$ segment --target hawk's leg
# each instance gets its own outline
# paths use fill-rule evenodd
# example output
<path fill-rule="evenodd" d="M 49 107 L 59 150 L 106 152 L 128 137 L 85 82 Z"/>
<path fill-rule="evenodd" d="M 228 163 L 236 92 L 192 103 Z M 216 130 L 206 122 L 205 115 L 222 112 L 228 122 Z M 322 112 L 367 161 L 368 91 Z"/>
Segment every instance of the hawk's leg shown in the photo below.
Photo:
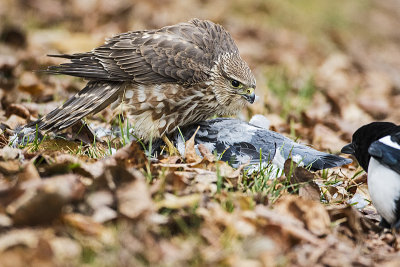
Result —
<path fill-rule="evenodd" d="M 166 145 L 167 147 L 168 153 L 171 155 L 178 155 L 180 154 L 176 147 L 174 145 L 168 138 L 165 134 L 162 138 L 162 139 Z"/>

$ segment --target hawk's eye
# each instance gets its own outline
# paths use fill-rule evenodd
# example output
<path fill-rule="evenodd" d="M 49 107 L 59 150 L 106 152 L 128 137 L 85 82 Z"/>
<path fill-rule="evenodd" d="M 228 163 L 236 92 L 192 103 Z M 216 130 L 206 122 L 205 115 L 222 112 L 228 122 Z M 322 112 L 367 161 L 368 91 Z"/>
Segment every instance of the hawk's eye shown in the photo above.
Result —
<path fill-rule="evenodd" d="M 231 83 L 232 86 L 236 88 L 237 88 L 242 84 L 240 82 L 236 80 L 232 80 Z"/>

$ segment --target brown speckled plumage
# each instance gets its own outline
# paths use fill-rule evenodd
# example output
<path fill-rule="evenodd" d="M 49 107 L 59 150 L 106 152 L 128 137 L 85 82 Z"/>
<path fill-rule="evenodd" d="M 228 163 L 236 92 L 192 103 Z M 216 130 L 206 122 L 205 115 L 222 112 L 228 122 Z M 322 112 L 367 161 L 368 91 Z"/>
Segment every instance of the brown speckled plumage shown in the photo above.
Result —
<path fill-rule="evenodd" d="M 208 21 L 195 19 L 187 23 L 181 23 L 156 30 L 130 32 L 117 35 L 107 40 L 105 44 L 89 52 L 69 55 L 56 55 L 60 57 L 70 59 L 71 62 L 49 67 L 47 72 L 82 77 L 89 80 L 87 86 L 57 109 L 30 125 L 38 125 L 39 129 L 47 131 L 58 131 L 70 126 L 86 115 L 98 112 L 113 102 L 114 109 L 125 111 L 129 119 L 135 126 L 136 135 L 146 140 L 170 133 L 177 127 L 203 120 L 215 114 L 219 116 L 232 115 L 238 112 L 247 102 L 254 102 L 255 79 L 248 66 L 240 57 L 239 52 L 231 36 L 221 26 Z M 240 85 L 234 87 L 236 80 Z"/>

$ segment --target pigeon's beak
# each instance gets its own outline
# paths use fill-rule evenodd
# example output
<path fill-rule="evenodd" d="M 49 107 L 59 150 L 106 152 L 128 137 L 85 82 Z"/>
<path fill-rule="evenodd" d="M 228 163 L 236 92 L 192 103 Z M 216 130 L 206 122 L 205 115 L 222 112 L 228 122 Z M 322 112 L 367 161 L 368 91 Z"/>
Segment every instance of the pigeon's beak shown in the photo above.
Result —
<path fill-rule="evenodd" d="M 249 89 L 248 87 L 244 94 L 241 95 L 251 104 L 254 103 L 255 99 L 255 89 L 250 87 Z"/>
<path fill-rule="evenodd" d="M 348 144 L 341 149 L 341 153 L 354 155 L 355 151 L 354 148 L 353 143 L 349 143 L 351 144 Z"/>

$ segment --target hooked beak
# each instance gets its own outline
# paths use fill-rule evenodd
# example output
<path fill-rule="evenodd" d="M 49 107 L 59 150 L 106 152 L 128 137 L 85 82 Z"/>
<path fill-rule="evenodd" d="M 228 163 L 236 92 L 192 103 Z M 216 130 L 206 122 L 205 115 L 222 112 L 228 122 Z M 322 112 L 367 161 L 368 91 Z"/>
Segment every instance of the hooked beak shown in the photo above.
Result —
<path fill-rule="evenodd" d="M 248 102 L 252 104 L 253 102 L 254 104 L 255 98 L 255 89 L 253 88 L 248 88 L 245 93 L 241 94 Z"/>
<path fill-rule="evenodd" d="M 351 144 L 348 144 L 341 149 L 341 153 L 354 155 L 355 151 L 354 148 L 353 143 L 349 143 Z"/>

